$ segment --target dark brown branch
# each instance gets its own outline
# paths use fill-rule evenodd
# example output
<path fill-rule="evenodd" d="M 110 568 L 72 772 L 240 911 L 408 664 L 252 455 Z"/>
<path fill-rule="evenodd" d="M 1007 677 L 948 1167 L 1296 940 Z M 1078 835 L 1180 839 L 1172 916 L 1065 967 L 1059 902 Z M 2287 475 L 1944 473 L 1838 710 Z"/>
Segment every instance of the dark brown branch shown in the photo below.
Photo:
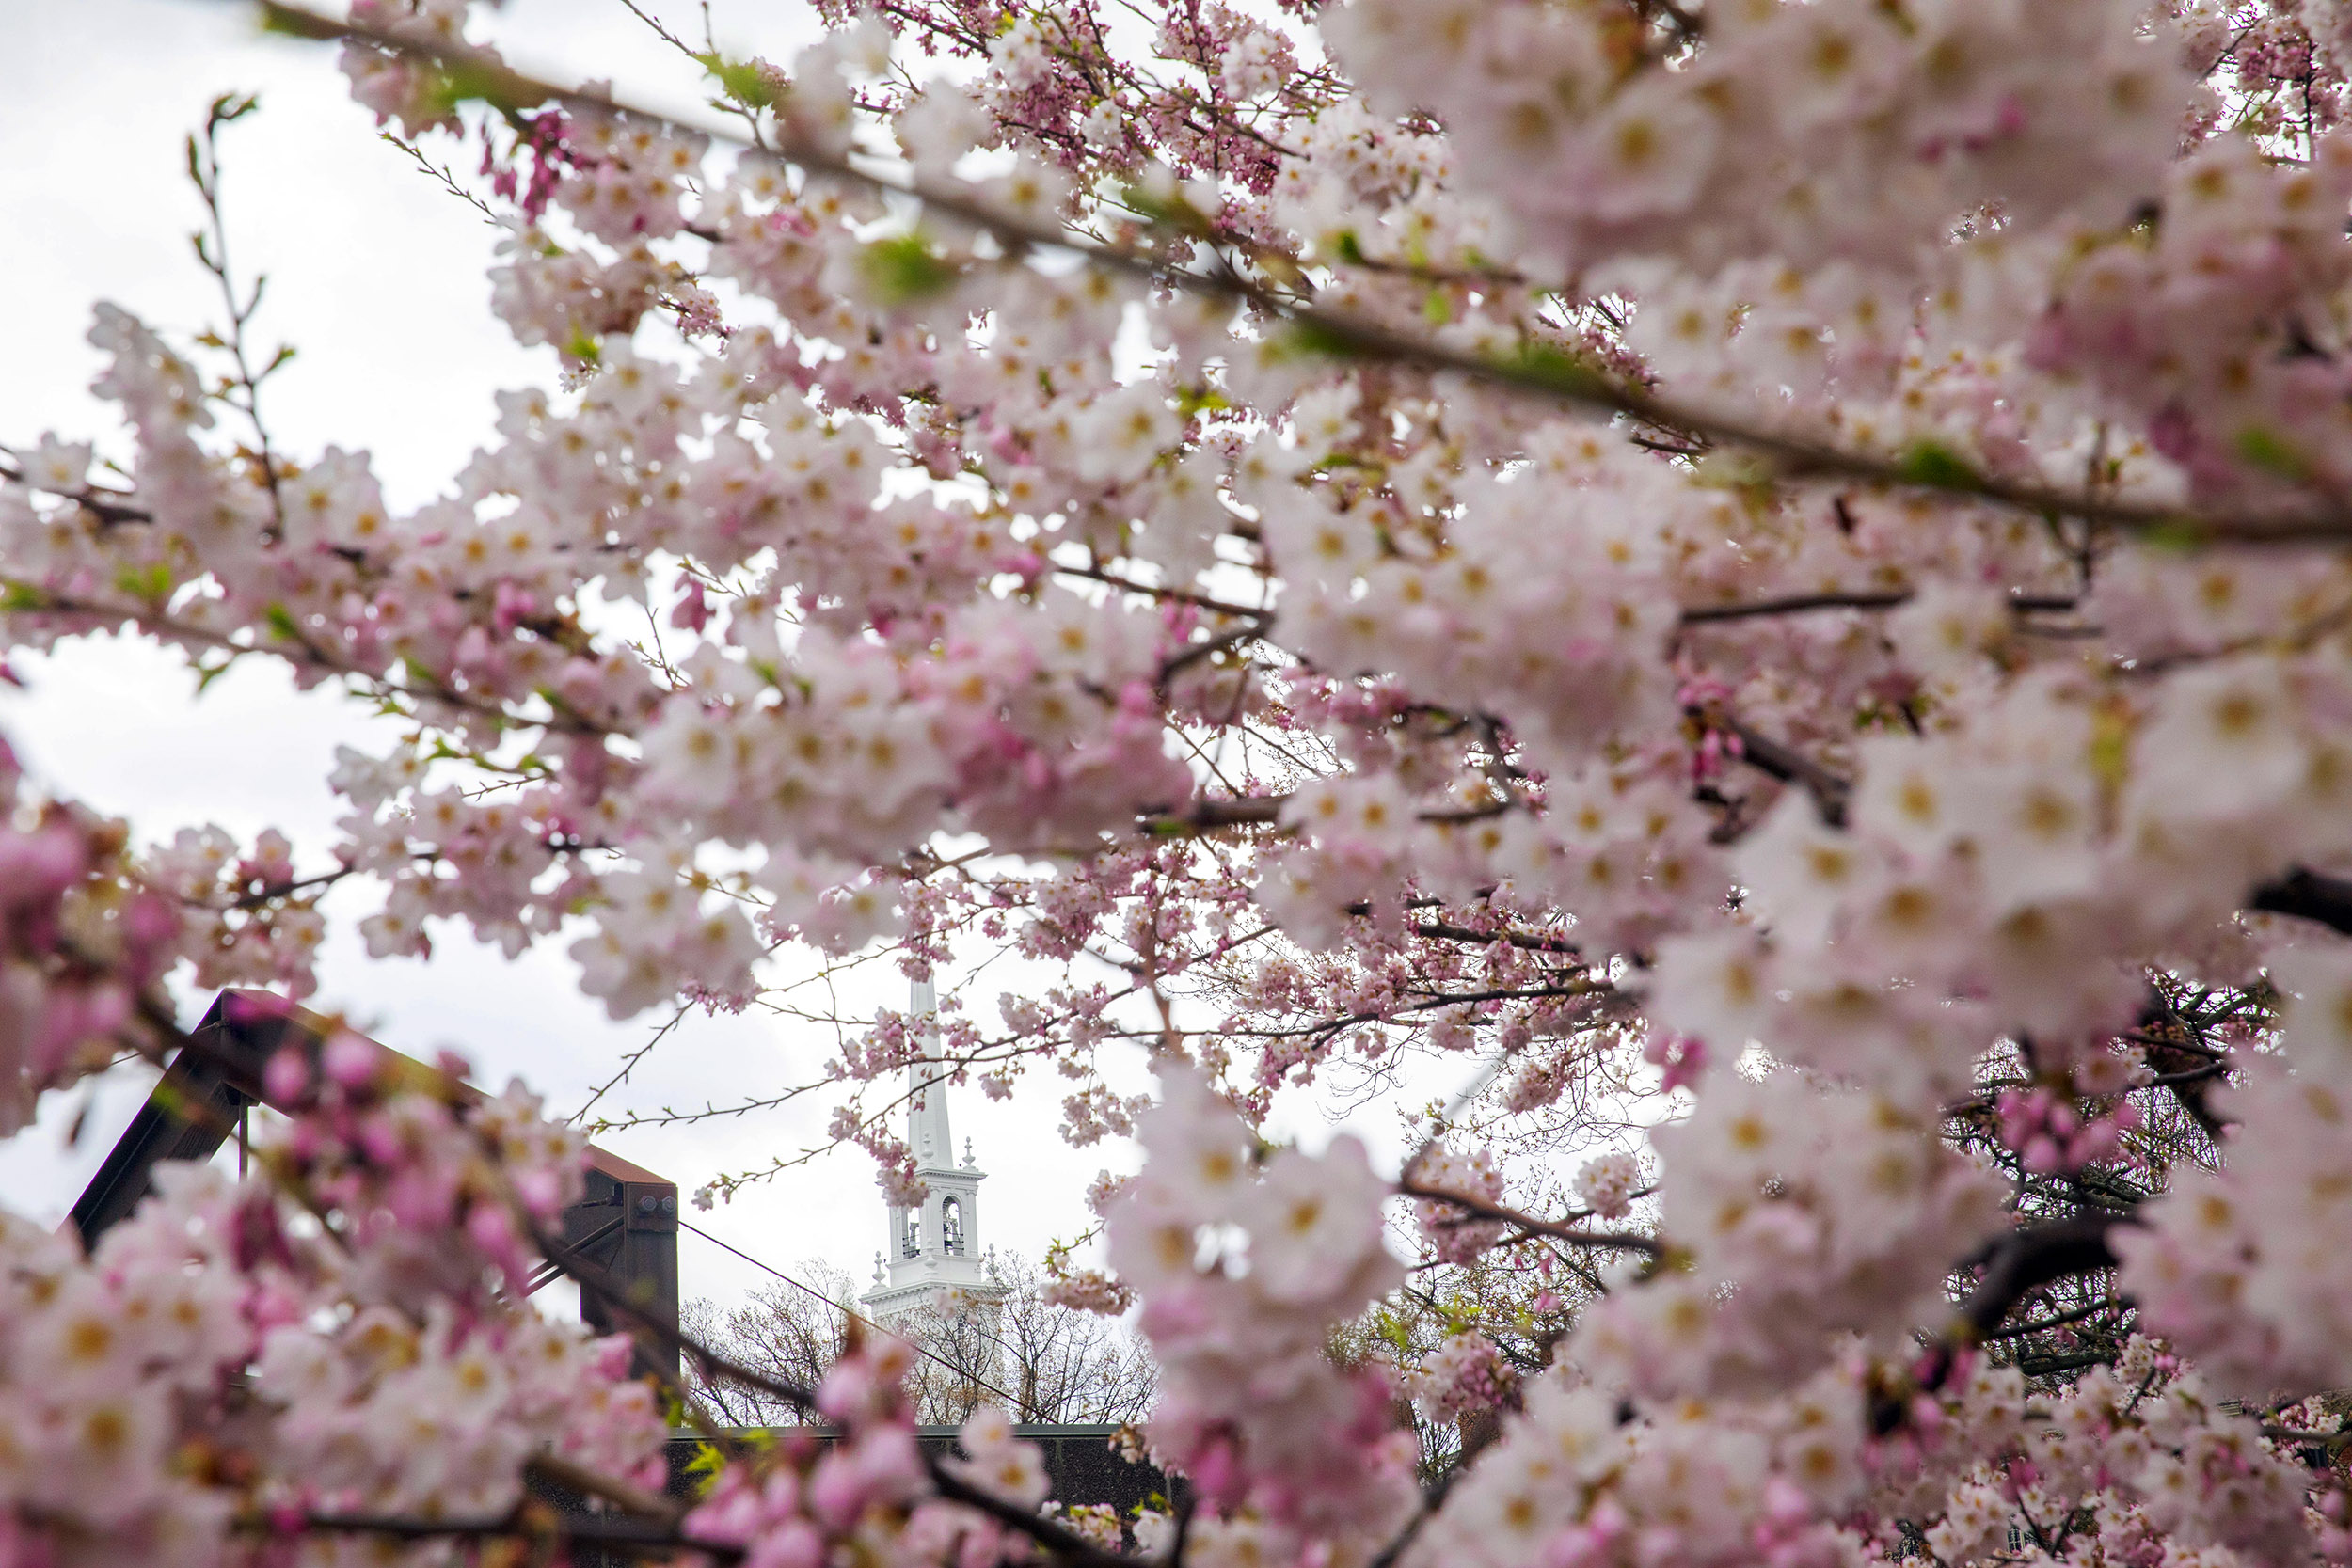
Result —
<path fill-rule="evenodd" d="M 1900 607 L 1915 596 L 1913 590 L 1869 593 L 1826 593 L 1792 595 L 1762 600 L 1685 608 L 1680 614 L 1681 624 L 1688 626 L 1842 609 L 1864 610 L 1886 610 Z M 2059 611 L 2074 608 L 2077 600 L 2067 596 L 2012 595 L 2009 607 L 2014 612 Z"/>
<path fill-rule="evenodd" d="M 2010 1230 L 1960 1266 L 1982 1268 L 1978 1283 L 1963 1300 L 1948 1326 L 1929 1347 L 1919 1370 L 1917 1386 L 1930 1391 L 1943 1388 L 1960 1363 L 1958 1352 L 1985 1341 L 2011 1310 L 2042 1285 L 2114 1266 L 2117 1260 L 2106 1240 L 2114 1226 L 2132 1222 L 2127 1212 L 2100 1211 Z M 1874 1394 L 1870 1416 L 1871 1428 L 1882 1435 L 1901 1427 L 1910 1418 L 1905 1400 Z"/>
<path fill-rule="evenodd" d="M 2352 880 L 2312 871 L 2306 868 L 2299 868 L 2256 890 L 2247 907 L 2260 911 L 2290 915 L 2322 924 L 2346 935 L 2352 935 Z"/>
<path fill-rule="evenodd" d="M 927 1466 L 939 1496 L 977 1511 L 1020 1533 L 1062 1559 L 1090 1568 L 1137 1568 L 1144 1560 L 1104 1549 L 1065 1526 L 973 1486 L 946 1469 L 937 1459 L 927 1457 Z"/>
<path fill-rule="evenodd" d="M 2119 1309 L 2127 1305 L 2119 1299 L 2110 1297 L 2102 1299 L 2083 1307 L 2010 1327 L 1981 1336 L 1982 1341 L 1987 1343 L 2017 1338 L 2074 1323 L 2106 1311 Z"/>
<path fill-rule="evenodd" d="M 1983 1265 L 1979 1283 L 1959 1307 L 1958 1323 L 1973 1340 L 1984 1338 L 2033 1290 L 2059 1279 L 2089 1274 L 2114 1266 L 2117 1261 L 2107 1237 L 2118 1224 L 2130 1223 L 2128 1215 L 2116 1212 L 2079 1214 L 2010 1231 L 1968 1261 Z"/>
<path fill-rule="evenodd" d="M 1487 946 L 1502 943 L 1526 950 L 1580 958 L 1581 950 L 1564 939 L 1511 930 L 1483 932 L 1444 922 L 1424 922 L 1411 927 L 1413 934 L 1425 939 Z"/>
<path fill-rule="evenodd" d="M 1288 795 L 1232 798 L 1200 798 L 1180 811 L 1169 811 L 1146 819 L 1143 826 L 1147 832 L 1170 835 L 1237 826 L 1263 826 L 1277 823 L 1289 799 Z"/>
<path fill-rule="evenodd" d="M 2067 1355 L 2021 1358 L 2016 1364 L 2018 1371 L 2028 1377 L 2047 1377 L 2069 1371 L 2082 1370 L 2093 1367 L 2112 1364 L 2115 1358 L 2112 1354 L 2104 1352 L 2084 1352 Z"/>
<path fill-rule="evenodd" d="M 1393 1189 L 1401 1196 L 1439 1202 L 1454 1207 L 1476 1218 L 1497 1221 L 1515 1227 L 1522 1237 L 1540 1236 L 1579 1246 L 1640 1252 L 1651 1257 L 1661 1256 L 1663 1248 L 1655 1238 L 1632 1232 L 1590 1232 L 1575 1229 L 1571 1224 L 1546 1220 L 1511 1208 L 1402 1180 Z"/>
<path fill-rule="evenodd" d="M 1269 608 L 1243 606 L 1185 589 L 1146 584 L 1094 567 L 1077 567 L 1057 564 L 1049 568 L 1057 576 L 1072 577 L 1105 585 L 1119 592 L 1133 594 L 1159 601 L 1179 603 L 1217 614 L 1247 620 L 1262 626 L 1274 615 Z"/>
<path fill-rule="evenodd" d="M 1831 593 L 1797 595 L 1749 602 L 1686 608 L 1680 613 L 1681 624 L 1690 626 L 1803 613 L 1829 610 L 1884 610 L 1899 607 L 1914 596 L 1909 591 L 1883 593 L 1840 594 Z"/>
<path fill-rule="evenodd" d="M 1718 718 L 1711 721 L 1739 741 L 1741 760 L 1774 778 L 1802 786 L 1811 795 L 1822 821 L 1833 828 L 1846 827 L 1851 784 L 1790 747 L 1766 736 L 1740 721 Z"/>
<path fill-rule="evenodd" d="M 154 519 L 151 511 L 111 499 L 114 494 L 86 485 L 82 490 L 59 493 L 97 517 L 103 524 L 149 523 Z M 8 463 L 0 462 L 0 480 L 22 484 L 27 483 L 24 472 Z"/>

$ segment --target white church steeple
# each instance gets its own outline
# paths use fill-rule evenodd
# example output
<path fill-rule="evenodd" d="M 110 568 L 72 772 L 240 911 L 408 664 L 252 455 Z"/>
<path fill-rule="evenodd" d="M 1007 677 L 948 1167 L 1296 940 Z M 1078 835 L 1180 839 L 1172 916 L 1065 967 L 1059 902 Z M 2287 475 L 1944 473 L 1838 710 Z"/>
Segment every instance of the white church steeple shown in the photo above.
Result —
<path fill-rule="evenodd" d="M 919 1021 L 923 1062 L 910 1067 L 912 1097 L 909 1117 L 909 1145 L 919 1171 L 954 1165 L 946 1081 L 937 1069 L 926 1065 L 938 1061 L 941 1048 L 936 1021 L 936 993 L 930 981 L 915 981 L 912 988 L 912 1012 Z"/>
<path fill-rule="evenodd" d="M 934 990 L 930 981 L 916 981 L 910 1005 L 920 1038 L 920 1057 L 909 1065 L 908 1142 L 917 1175 L 930 1190 L 920 1208 L 890 1207 L 884 1250 L 879 1259 L 875 1285 L 862 1299 L 862 1305 L 879 1321 L 938 1303 L 951 1291 L 986 1299 L 1002 1293 L 986 1264 L 979 1241 L 977 1188 L 985 1176 L 973 1161 L 968 1138 L 963 1163 L 956 1164 L 949 1115 L 947 1071 L 942 1064 Z"/>

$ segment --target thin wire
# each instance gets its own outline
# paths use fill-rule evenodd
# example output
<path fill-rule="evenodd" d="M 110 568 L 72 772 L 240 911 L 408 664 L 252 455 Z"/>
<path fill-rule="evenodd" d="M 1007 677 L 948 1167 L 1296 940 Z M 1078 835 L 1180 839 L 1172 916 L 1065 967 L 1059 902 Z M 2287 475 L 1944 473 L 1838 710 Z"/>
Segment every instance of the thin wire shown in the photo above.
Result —
<path fill-rule="evenodd" d="M 877 1332 L 901 1339 L 910 1349 L 1005 1401 L 1009 1411 L 1019 1412 L 1021 1402 L 1013 1396 L 965 1369 L 953 1364 L 908 1338 L 898 1336 L 844 1304 L 837 1302 L 764 1261 L 722 1240 L 681 1217 L 678 1222 L 681 1228 L 691 1232 Z"/>

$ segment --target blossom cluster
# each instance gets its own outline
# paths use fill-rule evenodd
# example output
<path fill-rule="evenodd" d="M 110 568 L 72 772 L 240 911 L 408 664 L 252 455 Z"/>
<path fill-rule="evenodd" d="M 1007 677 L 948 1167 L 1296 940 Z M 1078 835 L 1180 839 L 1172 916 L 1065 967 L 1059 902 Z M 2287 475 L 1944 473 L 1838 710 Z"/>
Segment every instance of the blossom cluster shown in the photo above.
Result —
<path fill-rule="evenodd" d="M 1450 1336 L 1440 1347 L 1411 1367 L 1400 1380 L 1403 1392 L 1413 1401 L 1425 1418 L 1438 1422 L 1459 1422 L 1464 1417 L 1497 1408 L 1514 1393 L 1519 1379 L 1493 1341 L 1474 1332 L 1466 1331 Z"/>
<path fill-rule="evenodd" d="M 1412 1509 L 1411 1434 L 1391 1425 L 1388 1382 L 1375 1371 L 1340 1370 L 1323 1353 L 1329 1331 L 1397 1282 L 1400 1268 L 1383 1245 L 1381 1207 L 1388 1189 L 1372 1172 L 1360 1143 L 1343 1134 L 1321 1157 L 1283 1149 L 1259 1169 L 1247 1128 L 1194 1069 L 1172 1064 L 1162 1070 L 1163 1099 L 1139 1126 L 1147 1166 L 1115 1203 L 1108 1219 L 1110 1261 L 1142 1297 L 1139 1325 L 1162 1369 L 1161 1401 L 1147 1429 L 1153 1451 L 1182 1467 L 1204 1500 L 1224 1512 L 1257 1513 L 1294 1549 L 1333 1537 L 1375 1543 Z"/>
<path fill-rule="evenodd" d="M 271 1095 L 290 1119 L 260 1147 L 256 1174 L 241 1182 L 210 1166 L 169 1162 L 155 1168 L 156 1192 L 86 1255 L 71 1230 L 54 1234 L 12 1216 L 0 1223 L 8 1307 L 0 1316 L 0 1427 L 14 1463 L 0 1481 L 0 1530 L 30 1560 L 219 1563 L 276 1536 L 314 1560 L 338 1560 L 339 1536 L 312 1527 L 334 1517 L 498 1519 L 521 1502 L 529 1466 L 551 1458 L 638 1488 L 662 1482 L 665 1424 L 651 1386 L 631 1376 L 628 1338 L 598 1339 L 542 1316 L 496 1281 L 516 1260 L 514 1213 L 545 1215 L 577 1180 L 585 1147 L 518 1092 L 460 1109 L 426 1082 L 402 1084 L 380 1049 L 344 1034 L 326 1046 L 318 1083 L 292 1053 L 271 1064 Z"/>
<path fill-rule="evenodd" d="M 2352 574 L 2345 565 L 2352 184 L 2344 9 L 2277 0 L 1368 0 L 1253 8 L 912 0 L 830 27 L 793 60 L 706 61 L 748 142 L 440 55 L 496 29 L 460 0 L 368 0 L 344 30 L 354 96 L 399 133 L 473 145 L 506 235 L 490 280 L 498 318 L 553 362 L 431 500 L 392 507 L 363 450 L 278 448 L 233 325 L 183 345 L 110 303 L 91 330 L 119 439 L 36 438 L 0 463 L 0 628 L 24 648 L 130 628 L 213 673 L 252 657 L 352 689 L 394 721 L 327 781 L 347 806 L 325 862 L 199 830 L 159 847 L 6 775 L 0 858 L 0 1126 L 155 1032 L 170 975 L 310 990 L 327 885 L 367 889 L 370 952 L 420 958 L 460 927 L 509 953 L 560 940 L 610 1011 L 749 1005 L 794 942 L 840 959 L 891 942 L 918 977 L 985 940 L 1066 974 L 943 1025 L 945 1048 L 993 1094 L 1050 1065 L 1073 1140 L 1138 1133 L 1146 1169 L 1104 1201 L 1110 1269 L 1073 1268 L 1059 1299 L 1138 1315 L 1167 1380 L 1150 1441 L 1203 1502 L 1186 1540 L 1213 1564 L 1369 1562 L 1415 1511 L 1400 1387 L 1332 1336 L 1400 1282 L 1382 1206 L 1402 1185 L 1432 1271 L 1529 1257 L 1591 1302 L 1411 1552 L 1502 1568 L 2022 1557 L 2185 1566 L 2344 1556 L 2343 1500 L 2286 1459 L 2302 1429 L 2237 1415 L 2347 1381 L 2344 958 L 2297 916 L 2352 934 Z M 294 1128 L 265 1167 L 334 1226 L 332 1247 L 260 1193 L 180 1196 L 191 1238 L 231 1226 L 236 1313 L 196 1303 L 185 1350 L 138 1350 L 122 1420 L 24 1392 L 39 1429 L 107 1443 L 140 1483 L 18 1509 L 156 1556 L 260 1509 L 498 1508 L 537 1444 L 636 1475 L 652 1417 L 609 1361 L 510 1307 L 578 1148 L 518 1099 L 478 1102 L 416 1083 L 342 1037 L 272 1070 Z M 784 1568 L 845 1553 L 993 1562 L 1020 1532 L 933 1496 L 875 1346 L 821 1393 L 848 1441 L 728 1467 L 695 1528 Z M 1348 1139 L 1317 1157 L 1255 1141 L 1281 1089 L 1421 1052 L 1485 1085 L 1395 1185 Z M 246 1364 L 276 1424 L 326 1455 L 305 1483 L 256 1457 L 164 1465 L 187 1413 Z M 834 1128 L 907 1193 L 913 1157 L 856 1096 L 908 1063 L 904 1018 L 845 1021 Z M 1034 1508 L 1034 1456 L 983 1419 L 955 1483 Z M 1429 1365 L 1431 1411 L 1509 1404 L 1494 1357 L 1468 1338 Z M 1103 1068 L 1138 1037 L 1168 1059 L 1147 1112 Z M 2146 1339 L 2040 1355 L 2041 1336 L 2135 1313 Z M 1493 1217 L 1507 1183 L 1584 1206 L 1532 1227 Z"/>
<path fill-rule="evenodd" d="M 1662 1234 L 1684 1254 L 1677 1265 L 1614 1293 L 1585 1315 L 1566 1354 L 1594 1375 L 1647 1394 L 1746 1392 L 1788 1386 L 1836 1354 L 1842 1336 L 1854 1336 L 1888 1354 L 1911 1328 L 1935 1326 L 1947 1310 L 1942 1289 L 1948 1269 L 2006 1226 L 2004 1184 L 1886 1101 L 1861 1092 L 1823 1092 L 1786 1072 L 1758 1080 L 1732 1077 L 1709 1085 L 1692 1117 L 1653 1133 L 1665 1172 L 1659 1201 Z"/>
<path fill-rule="evenodd" d="M 835 1440 L 823 1443 L 810 1425 L 787 1428 L 772 1447 L 734 1456 L 718 1473 L 682 1524 L 686 1539 L 740 1548 L 746 1561 L 766 1568 L 817 1568 L 841 1552 L 878 1556 L 883 1560 L 987 1568 L 1023 1555 L 1027 1544 L 981 1513 L 934 1496 L 901 1386 L 913 1354 L 904 1342 L 883 1336 L 854 1339 L 814 1394 L 811 1411 L 835 1427 Z M 946 1466 L 986 1494 L 1032 1509 L 1044 1499 L 1047 1483 L 1037 1446 L 1014 1437 L 1003 1412 L 985 1406 L 965 1422 L 960 1436 L 964 1454 Z"/>
<path fill-rule="evenodd" d="M 2017 1371 L 1982 1365 L 1918 1406 L 1924 1428 L 1888 1441 L 1863 1435 L 1867 1392 L 1856 1364 L 1820 1373 L 1788 1400 L 1767 1402 L 1680 1400 L 1628 1416 L 1611 1391 L 1562 1368 L 1535 1383 L 1492 1457 L 1455 1488 L 1416 1554 L 1425 1561 L 1467 1560 L 1506 1568 L 1534 1563 L 1775 1562 L 1825 1565 L 1880 1559 L 1925 1546 L 1947 1564 L 2011 1560 L 2022 1544 L 2032 1561 L 2299 1561 L 2342 1555 L 2342 1494 L 2327 1481 L 2312 1498 L 2310 1475 L 2249 1419 L 2211 1398 L 2193 1374 L 2172 1373 L 2144 1339 L 2042 1409 L 2031 1411 Z"/>

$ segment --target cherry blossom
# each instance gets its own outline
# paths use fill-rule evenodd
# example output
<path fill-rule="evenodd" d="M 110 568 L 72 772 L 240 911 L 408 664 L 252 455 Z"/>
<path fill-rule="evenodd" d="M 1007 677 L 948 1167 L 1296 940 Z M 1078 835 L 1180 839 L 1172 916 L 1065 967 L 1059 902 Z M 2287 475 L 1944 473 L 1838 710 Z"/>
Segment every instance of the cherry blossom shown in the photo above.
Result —
<path fill-rule="evenodd" d="M 1326 7 L 904 0 L 871 17 L 828 2 L 823 38 L 789 61 L 707 56 L 712 112 L 665 118 L 613 86 L 538 81 L 504 62 L 498 19 L 454 0 L 370 0 L 342 21 L 276 7 L 280 26 L 335 40 L 356 102 L 400 139 L 463 149 L 504 235 L 488 281 L 495 314 L 548 362 L 427 501 L 391 506 L 361 434 L 312 452 L 276 442 L 253 293 L 225 261 L 248 100 L 219 100 L 190 148 L 228 319 L 185 341 L 109 302 L 90 330 L 113 430 L 12 433 L 0 469 L 0 609 L 13 647 L 144 634 L 210 678 L 255 658 L 355 693 L 388 722 L 335 760 L 332 842 L 191 828 L 164 845 L 0 768 L 0 1127 L 116 1057 L 183 1051 L 174 985 L 312 992 L 335 888 L 373 956 L 558 944 L 612 1016 L 777 998 L 785 947 L 930 978 L 985 943 L 1053 971 L 1020 995 L 942 1005 L 946 1070 L 1003 1098 L 1049 1076 L 1072 1141 L 1137 1138 L 1141 1174 L 1097 1191 L 1104 1256 L 1057 1259 L 1057 1300 L 1136 1318 L 1166 1377 L 1142 1441 L 1193 1485 L 1194 1512 L 1136 1521 L 1137 1544 L 1222 1568 L 1883 1560 L 2226 1564 L 2352 1557 L 2328 1389 L 2346 1381 L 2344 1114 L 2352 811 L 2346 396 L 2349 28 L 2328 8 L 2275 3 L 1348 0 Z M 660 1427 L 653 1388 L 516 1305 L 580 1151 L 531 1101 L 406 1079 L 342 1034 L 271 1070 L 290 1127 L 246 1185 L 183 1174 L 91 1258 L 16 1227 L 0 1433 L 77 1457 L 63 1478 L 1 1466 L 16 1540 L 194 1561 L 273 1533 L 323 1554 L 367 1517 L 501 1523 L 531 1466 L 563 1460 L 638 1507 Z M 983 1418 L 952 1467 L 923 1461 L 881 1342 L 785 1401 L 842 1433 L 725 1460 L 691 1512 L 630 1524 L 786 1568 L 1116 1552 L 1114 1520 L 1046 1513 L 1035 1452 Z M 885 1106 L 915 1035 L 889 1013 L 834 1023 L 832 1139 L 866 1148 L 896 1197 L 918 1180 Z M 1403 1157 L 1280 1141 L 1282 1095 L 1412 1072 L 1468 1085 L 1414 1117 Z M 1479 1307 L 1406 1352 L 1365 1327 L 1412 1292 Z M 1420 1492 L 1412 1401 L 1458 1437 L 1441 1499 Z M 705 1202 L 790 1167 L 713 1173 Z"/>

